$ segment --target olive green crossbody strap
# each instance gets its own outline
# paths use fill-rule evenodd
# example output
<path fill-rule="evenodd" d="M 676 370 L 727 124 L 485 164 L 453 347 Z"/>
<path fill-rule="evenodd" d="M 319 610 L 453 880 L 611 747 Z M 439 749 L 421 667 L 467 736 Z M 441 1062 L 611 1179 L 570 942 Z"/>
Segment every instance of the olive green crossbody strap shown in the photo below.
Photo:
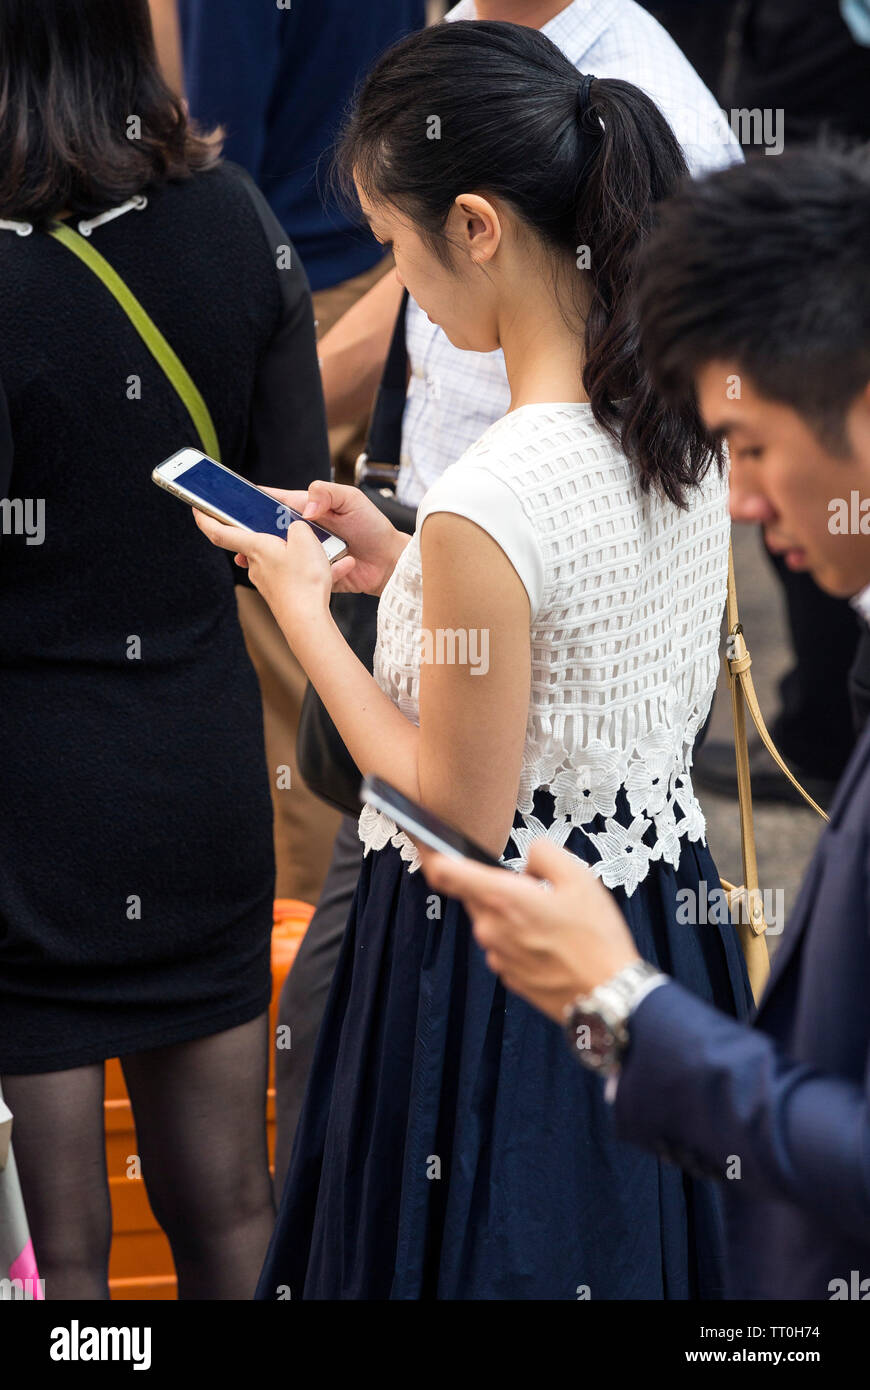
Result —
<path fill-rule="evenodd" d="M 211 415 L 203 398 L 183 364 L 141 304 L 107 260 L 82 236 L 67 224 L 54 223 L 49 234 L 70 250 L 98 277 L 120 305 L 185 406 L 197 431 L 204 452 L 219 463 L 221 457 L 217 435 Z"/>

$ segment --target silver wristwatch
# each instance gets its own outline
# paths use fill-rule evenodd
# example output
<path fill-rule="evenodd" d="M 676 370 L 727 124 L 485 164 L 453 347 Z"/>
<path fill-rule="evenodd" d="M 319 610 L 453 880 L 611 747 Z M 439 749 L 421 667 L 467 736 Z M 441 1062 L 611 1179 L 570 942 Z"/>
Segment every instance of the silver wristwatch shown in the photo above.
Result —
<path fill-rule="evenodd" d="M 645 961 L 636 961 L 625 967 L 614 976 L 594 989 L 589 995 L 580 996 L 565 1008 L 565 1030 L 573 1053 L 584 1066 L 606 1077 L 618 1069 L 629 1041 L 628 1019 L 642 998 L 657 984 L 666 982 L 667 978 L 658 968 Z"/>

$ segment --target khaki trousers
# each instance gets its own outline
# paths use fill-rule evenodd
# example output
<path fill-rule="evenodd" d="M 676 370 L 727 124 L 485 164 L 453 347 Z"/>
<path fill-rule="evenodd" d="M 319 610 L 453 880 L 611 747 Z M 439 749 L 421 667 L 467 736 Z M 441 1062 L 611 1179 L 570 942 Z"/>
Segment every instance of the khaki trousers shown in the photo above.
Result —
<path fill-rule="evenodd" d="M 264 600 L 256 591 L 238 584 L 236 591 L 239 615 L 248 651 L 259 680 L 263 702 L 265 742 L 273 805 L 276 870 L 276 897 L 296 898 L 316 904 L 331 860 L 333 842 L 342 817 L 307 788 L 299 774 L 296 758 L 296 739 L 306 677 Z M 319 339 L 390 267 L 393 259 L 386 258 L 368 272 L 312 296 Z M 337 481 L 352 481 L 354 460 L 362 448 L 368 423 L 365 419 L 330 431 L 330 450 Z M 283 766 L 290 768 L 290 786 L 279 772 Z"/>
<path fill-rule="evenodd" d="M 312 297 L 318 340 L 324 336 L 344 314 L 349 309 L 393 267 L 393 255 L 388 255 L 370 270 L 341 284 L 316 292 Z M 353 423 L 335 427 L 329 431 L 329 440 L 335 480 L 341 483 L 353 483 L 356 459 L 363 448 L 368 425 L 368 416 Z"/>

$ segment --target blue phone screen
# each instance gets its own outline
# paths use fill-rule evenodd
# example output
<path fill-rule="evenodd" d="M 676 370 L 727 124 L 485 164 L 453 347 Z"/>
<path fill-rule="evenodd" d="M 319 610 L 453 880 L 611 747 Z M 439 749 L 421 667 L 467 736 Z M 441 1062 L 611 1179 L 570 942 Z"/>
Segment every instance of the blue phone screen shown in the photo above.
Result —
<path fill-rule="evenodd" d="M 177 477 L 177 482 L 203 501 L 221 510 L 240 524 L 251 530 L 274 534 L 285 540 L 288 526 L 299 517 L 285 505 L 269 497 L 247 482 L 226 471 L 205 456 Z M 330 534 L 317 525 L 311 525 L 319 540 L 325 541 Z"/>

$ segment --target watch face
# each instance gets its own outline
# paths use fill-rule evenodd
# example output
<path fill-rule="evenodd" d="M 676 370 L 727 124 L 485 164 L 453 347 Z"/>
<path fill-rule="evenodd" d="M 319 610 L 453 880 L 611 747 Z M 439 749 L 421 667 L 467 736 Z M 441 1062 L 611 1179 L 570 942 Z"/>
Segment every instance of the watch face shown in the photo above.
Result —
<path fill-rule="evenodd" d="M 592 1068 L 608 1065 L 615 1055 L 617 1041 L 613 1032 L 600 1015 L 595 1013 L 587 1013 L 574 1016 L 574 1045 L 580 1061 Z"/>

